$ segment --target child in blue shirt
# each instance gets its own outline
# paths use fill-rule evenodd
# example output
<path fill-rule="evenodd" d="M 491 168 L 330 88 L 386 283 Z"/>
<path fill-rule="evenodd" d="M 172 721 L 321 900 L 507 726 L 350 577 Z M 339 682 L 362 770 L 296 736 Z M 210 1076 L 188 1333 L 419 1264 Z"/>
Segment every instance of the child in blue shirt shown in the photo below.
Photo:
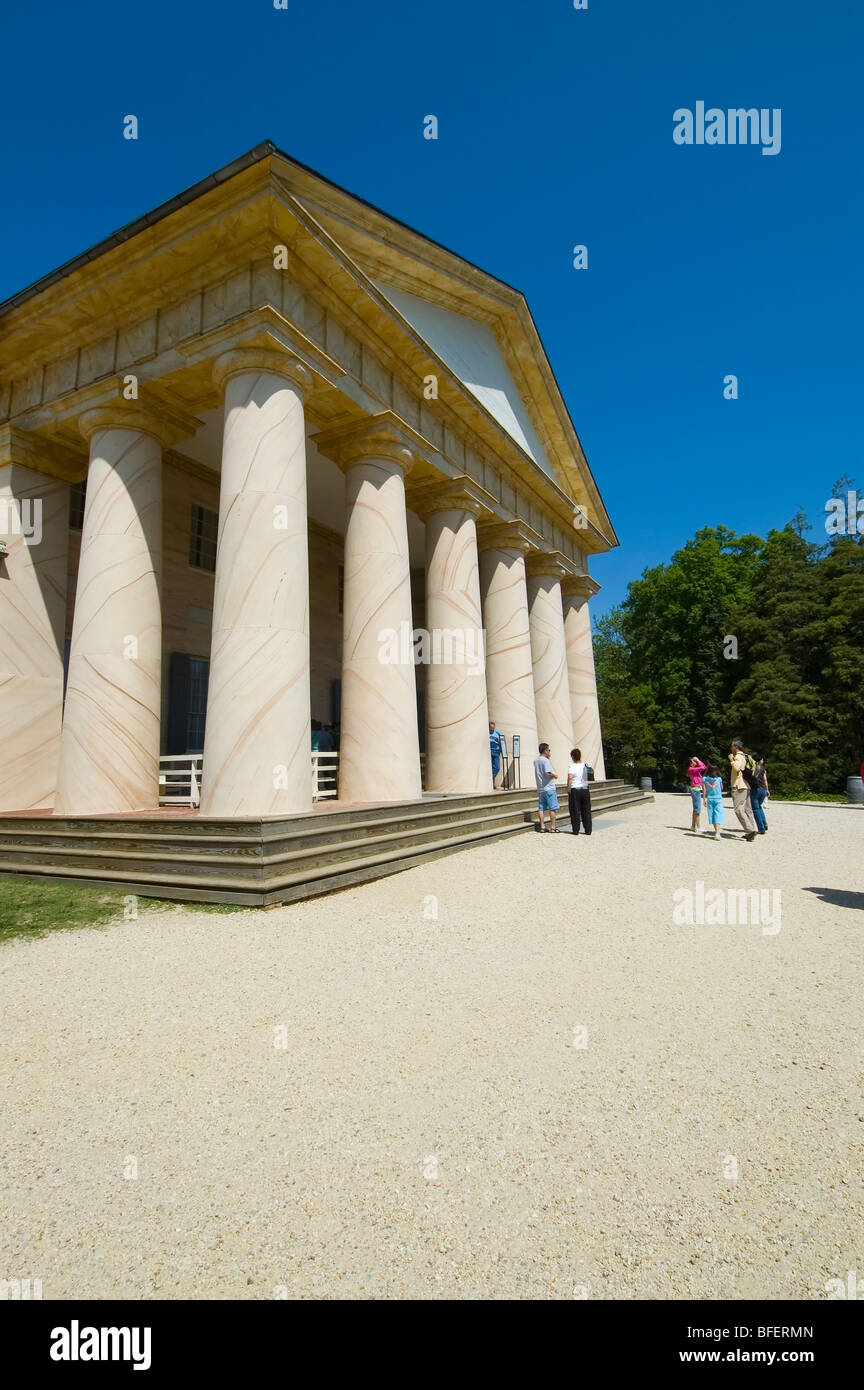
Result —
<path fill-rule="evenodd" d="M 714 763 L 709 761 L 703 774 L 702 781 L 706 798 L 708 823 L 713 829 L 715 840 L 720 838 L 720 826 L 725 824 L 725 813 L 722 799 L 723 795 L 723 783 L 719 768 Z"/>

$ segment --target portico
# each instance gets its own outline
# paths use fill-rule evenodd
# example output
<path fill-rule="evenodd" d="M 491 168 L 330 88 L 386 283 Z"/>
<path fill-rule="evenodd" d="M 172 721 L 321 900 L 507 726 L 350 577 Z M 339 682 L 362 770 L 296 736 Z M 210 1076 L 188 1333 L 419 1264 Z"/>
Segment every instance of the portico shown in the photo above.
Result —
<path fill-rule="evenodd" d="M 339 803 L 353 806 L 492 792 L 487 720 L 521 739 L 522 785 L 527 786 L 538 737 L 550 742 L 560 772 L 575 741 L 603 777 L 588 603 L 597 586 L 587 573 L 590 556 L 618 543 L 521 295 L 265 145 L 77 261 L 0 306 L 0 532 L 8 551 L 0 562 L 0 811 L 70 818 L 151 813 L 159 807 L 160 755 L 204 751 L 199 820 L 294 817 L 312 810 L 311 721 L 337 728 Z M 448 658 L 423 665 L 384 657 L 382 634 L 406 626 L 451 635 Z M 38 500 L 41 538 L 15 533 L 14 517 Z"/>

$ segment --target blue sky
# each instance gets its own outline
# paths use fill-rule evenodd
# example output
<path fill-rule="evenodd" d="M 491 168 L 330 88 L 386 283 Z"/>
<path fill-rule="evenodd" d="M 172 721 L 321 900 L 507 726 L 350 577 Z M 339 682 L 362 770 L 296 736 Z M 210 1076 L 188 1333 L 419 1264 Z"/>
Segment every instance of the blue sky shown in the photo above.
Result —
<path fill-rule="evenodd" d="M 0 108 L 6 205 L 0 227 L 0 300 L 265 139 L 524 291 L 620 539 L 621 549 L 594 560 L 598 612 L 624 596 L 627 583 L 709 523 L 762 532 L 805 507 L 820 535 L 830 484 L 846 471 L 864 482 L 861 460 L 862 299 L 860 101 L 864 7 L 847 0 L 689 0 L 679 4 L 599 0 L 576 12 L 571 0 L 406 3 L 402 0 L 291 0 L 285 12 L 266 0 L 150 0 L 146 7 L 98 3 L 7 8 Z M 678 146 L 672 140 L 673 110 L 706 106 L 782 109 L 782 149 L 775 157 L 748 146 Z M 139 117 L 139 141 L 122 139 L 122 117 Z M 573 270 L 571 247 L 588 245 L 588 270 Z M 423 116 L 439 119 L 439 140 L 422 139 Z M 739 399 L 723 400 L 723 379 L 739 377 Z"/>

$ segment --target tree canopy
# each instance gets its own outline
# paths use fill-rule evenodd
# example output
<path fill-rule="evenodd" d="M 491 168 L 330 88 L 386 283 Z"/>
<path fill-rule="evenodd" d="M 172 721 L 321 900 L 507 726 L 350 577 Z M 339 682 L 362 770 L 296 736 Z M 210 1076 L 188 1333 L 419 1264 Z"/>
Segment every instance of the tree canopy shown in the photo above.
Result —
<path fill-rule="evenodd" d="M 627 600 L 594 623 L 594 650 L 607 771 L 610 776 L 653 775 L 661 786 L 679 781 L 692 754 L 724 760 L 732 738 L 740 737 L 749 749 L 765 757 L 772 788 L 789 795 L 842 791 L 847 776 L 858 772 L 864 751 L 864 535 L 835 533 L 821 545 L 807 539 L 808 521 L 800 513 L 781 530 L 772 530 L 765 539 L 719 526 L 703 528 L 665 563 L 649 569 L 628 587 Z M 845 478 L 835 485 L 835 495 L 852 482 Z"/>

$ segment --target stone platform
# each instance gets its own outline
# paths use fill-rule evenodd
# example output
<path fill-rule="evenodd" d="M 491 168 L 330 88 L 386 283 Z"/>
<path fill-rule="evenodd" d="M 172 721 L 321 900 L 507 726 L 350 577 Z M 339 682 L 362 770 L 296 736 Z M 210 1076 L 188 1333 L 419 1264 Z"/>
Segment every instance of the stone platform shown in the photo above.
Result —
<path fill-rule="evenodd" d="M 536 819 L 536 793 L 531 789 L 475 795 L 424 795 L 420 800 L 349 807 L 342 803 L 321 803 L 310 816 L 220 819 L 183 809 L 124 816 L 58 817 L 48 814 L 8 814 L 0 816 L 0 876 L 88 883 L 142 896 L 257 906 L 300 900 L 401 871 L 427 859 L 530 830 Z M 592 784 L 592 807 L 595 815 L 654 799 L 622 781 Z"/>

